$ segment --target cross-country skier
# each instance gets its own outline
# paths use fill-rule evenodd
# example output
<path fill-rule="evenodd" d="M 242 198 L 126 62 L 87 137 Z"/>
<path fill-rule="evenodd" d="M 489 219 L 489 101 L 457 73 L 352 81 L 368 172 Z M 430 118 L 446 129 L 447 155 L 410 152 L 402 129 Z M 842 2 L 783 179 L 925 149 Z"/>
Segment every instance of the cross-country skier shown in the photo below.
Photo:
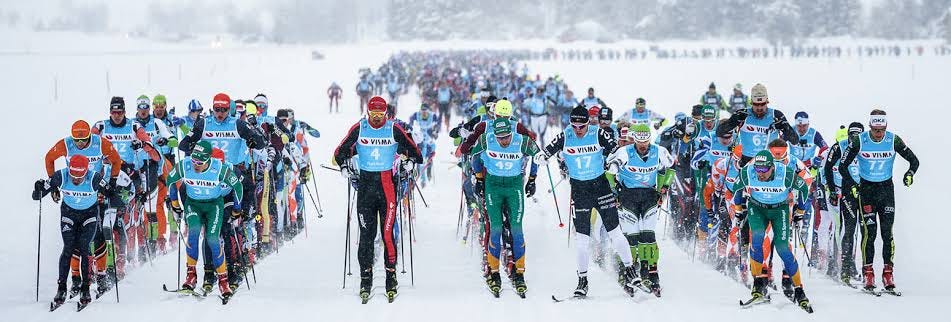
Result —
<path fill-rule="evenodd" d="M 851 181 L 844 181 L 838 169 L 842 166 L 842 158 L 849 145 L 849 140 L 857 139 L 859 135 L 865 131 L 863 123 L 858 122 L 852 122 L 847 129 L 847 136 L 843 138 L 836 138 L 838 142 L 830 147 L 828 156 L 825 161 L 823 172 L 828 190 L 828 201 L 831 207 L 836 208 L 839 215 L 840 229 L 839 238 L 841 238 L 840 247 L 841 251 L 839 279 L 846 285 L 851 285 L 851 278 L 858 275 L 854 258 L 854 236 L 858 221 L 860 211 L 857 196 L 850 193 L 852 187 L 843 184 L 860 182 L 858 163 L 854 161 L 847 166 Z"/>
<path fill-rule="evenodd" d="M 595 96 L 595 91 L 593 87 L 589 87 L 587 91 L 587 96 L 581 100 L 580 104 L 583 104 L 586 109 L 595 106 L 607 106 L 605 102 L 598 97 Z"/>
<path fill-rule="evenodd" d="M 641 284 L 641 279 L 633 265 L 633 260 L 629 251 L 629 244 L 620 229 L 614 193 L 604 175 L 606 157 L 615 151 L 617 144 L 613 137 L 605 130 L 588 124 L 588 111 L 584 106 L 578 106 L 571 113 L 571 128 L 560 133 L 536 157 L 536 163 L 545 164 L 549 158 L 559 153 L 563 155 L 568 168 L 571 188 L 571 198 L 574 204 L 575 241 L 576 239 L 578 284 L 575 292 L 576 296 L 583 297 L 587 295 L 588 287 L 587 275 L 589 260 L 588 245 L 590 241 L 592 208 L 597 210 L 613 243 L 615 252 L 620 256 L 625 268 L 625 290 L 630 293 Z"/>
<path fill-rule="evenodd" d="M 656 296 L 660 296 L 660 287 L 657 267 L 659 256 L 655 233 L 655 228 L 658 217 L 658 209 L 673 177 L 672 165 L 674 161 L 667 150 L 650 142 L 650 127 L 646 124 L 631 125 L 627 133 L 634 144 L 621 148 L 610 157 L 608 171 L 617 174 L 618 190 L 618 197 L 621 209 L 619 213 L 621 227 L 630 246 L 631 256 L 640 262 L 640 275 L 648 278 L 643 281 L 644 286 L 652 291 Z"/>
<path fill-rule="evenodd" d="M 717 130 L 727 132 L 739 128 L 739 143 L 744 145 L 742 165 L 744 165 L 759 151 L 765 150 L 767 143 L 781 132 L 783 138 L 792 145 L 798 145 L 800 139 L 781 111 L 768 107 L 769 101 L 766 87 L 761 84 L 755 84 L 751 91 L 752 107 L 748 110 L 740 110 L 732 114 L 724 126 L 720 126 Z"/>
<path fill-rule="evenodd" d="M 144 129 L 151 139 L 152 144 L 162 156 L 155 162 L 146 161 L 144 168 L 146 188 L 150 196 L 157 188 L 161 188 L 156 202 L 154 212 L 152 212 L 151 205 L 148 205 L 146 234 L 148 241 L 148 247 L 153 255 L 158 250 L 165 254 L 166 241 L 165 236 L 167 220 L 165 214 L 165 198 L 162 194 L 167 194 L 167 189 L 158 182 L 163 181 L 171 167 L 167 162 L 165 157 L 168 153 L 162 149 L 169 149 L 168 145 L 172 142 L 177 142 L 177 138 L 174 138 L 164 122 L 153 117 L 150 111 L 150 103 L 148 97 L 144 95 L 140 95 L 137 100 L 137 111 L 134 120 Z M 151 199 L 146 202 L 151 203 Z"/>
<path fill-rule="evenodd" d="M 875 287 L 873 263 L 875 251 L 875 240 L 880 228 L 883 244 L 884 267 L 882 273 L 882 281 L 886 291 L 895 294 L 901 294 L 896 292 L 893 275 L 894 265 L 894 243 L 892 230 L 895 217 L 894 186 L 892 180 L 892 172 L 896 153 L 909 162 L 909 168 L 902 177 L 904 186 L 910 187 L 919 165 L 919 159 L 899 136 L 887 130 L 888 121 L 885 111 L 875 108 L 870 114 L 869 131 L 849 140 L 849 144 L 842 159 L 841 164 L 850 164 L 856 159 L 858 163 L 860 182 L 854 182 L 847 167 L 839 167 L 839 172 L 843 178 L 843 187 L 850 186 L 850 193 L 857 198 L 861 211 L 863 272 L 865 290 L 874 291 Z"/>
<path fill-rule="evenodd" d="M 334 153 L 334 162 L 341 167 L 342 173 L 349 178 L 357 177 L 357 210 L 360 222 L 360 232 L 358 254 L 361 277 L 360 297 L 364 299 L 368 299 L 372 287 L 374 252 L 374 241 L 379 227 L 384 244 L 384 264 L 386 272 L 386 289 L 388 297 L 395 297 L 397 290 L 396 267 L 397 254 L 393 228 L 396 220 L 396 194 L 397 178 L 393 175 L 394 160 L 398 154 L 404 159 L 401 166 L 411 169 L 424 161 L 417 145 L 402 128 L 386 118 L 387 104 L 383 97 L 373 96 L 367 105 L 368 117 L 362 119 L 352 126 Z M 349 160 L 355 156 L 359 156 L 355 170 L 349 166 Z"/>
<path fill-rule="evenodd" d="M 339 102 L 342 97 L 343 89 L 335 82 L 333 82 L 327 90 L 327 93 L 329 101 L 328 110 L 329 113 L 339 113 Z"/>
<path fill-rule="evenodd" d="M 428 104 L 422 104 L 419 111 L 413 113 L 409 119 L 409 128 L 411 128 L 412 138 L 417 144 L 422 154 L 424 162 L 420 171 L 420 178 L 419 183 L 423 188 L 428 183 L 434 180 L 432 176 L 432 171 L 433 159 L 435 155 L 436 142 L 440 125 L 440 116 L 433 114 Z"/>
<path fill-rule="evenodd" d="M 729 111 L 730 113 L 734 113 L 739 110 L 749 109 L 750 105 L 750 101 L 748 95 L 743 93 L 742 84 L 738 83 L 734 86 L 730 99 L 729 104 L 730 104 Z"/>
<path fill-rule="evenodd" d="M 645 124 L 652 125 L 655 130 L 658 130 L 668 122 L 662 115 L 646 108 L 646 100 L 640 97 L 636 99 L 635 107 L 620 116 L 619 120 L 626 121 L 632 124 Z"/>
<path fill-rule="evenodd" d="M 752 297 L 746 304 L 747 305 L 767 300 L 767 273 L 764 268 L 764 260 L 771 250 L 764 242 L 767 226 L 771 226 L 774 233 L 772 240 L 773 246 L 783 261 L 784 271 L 788 273 L 795 288 L 791 300 L 807 311 L 812 311 L 808 299 L 804 293 L 797 262 L 789 243 L 790 229 L 788 225 L 793 221 L 797 222 L 801 220 L 806 202 L 805 197 L 808 193 L 808 187 L 803 179 L 795 174 L 793 168 L 775 161 L 770 151 L 763 150 L 757 153 L 751 163 L 741 168 L 739 180 L 734 186 L 734 203 L 739 216 L 746 219 L 749 224 L 751 233 L 750 260 L 750 272 L 755 277 L 751 293 Z M 791 222 L 787 199 L 793 190 L 796 198 Z"/>
<path fill-rule="evenodd" d="M 708 87 L 708 91 L 704 92 L 700 99 L 700 105 L 710 105 L 715 107 L 720 110 L 727 110 L 729 107 L 726 102 L 723 98 L 716 90 L 716 86 L 712 81 Z"/>
<path fill-rule="evenodd" d="M 224 204 L 223 197 L 229 187 L 233 196 L 234 211 L 231 215 L 236 217 L 241 216 L 243 189 L 239 176 L 222 162 L 211 158 L 212 144 L 203 140 L 194 144 L 190 151 L 190 156 L 184 158 L 172 169 L 165 184 L 169 187 L 169 197 L 173 211 L 184 216 L 188 231 L 186 250 L 186 277 L 181 289 L 192 291 L 196 288 L 197 278 L 196 265 L 200 246 L 199 237 L 204 234 L 204 240 L 210 251 L 218 282 L 220 293 L 226 300 L 232 293 L 228 279 L 228 274 L 220 236 L 224 221 Z"/>
<path fill-rule="evenodd" d="M 503 210 L 508 217 L 506 221 L 512 239 L 511 243 L 515 272 L 511 278 L 517 294 L 524 295 L 527 288 L 524 278 L 525 264 L 525 243 L 522 231 L 522 222 L 524 207 L 524 195 L 531 196 L 535 193 L 534 170 L 530 175 L 523 191 L 524 173 L 524 159 L 532 157 L 540 151 L 530 136 L 513 133 L 514 123 L 507 117 L 497 117 L 492 124 L 493 133 L 481 135 L 475 147 L 467 153 L 471 155 L 479 155 L 487 172 L 485 176 L 485 204 L 489 217 L 489 240 L 487 244 L 487 255 L 490 274 L 486 282 L 491 292 L 497 297 L 501 287 L 501 280 L 499 271 L 503 229 Z M 533 166 L 533 170 L 538 168 Z"/>

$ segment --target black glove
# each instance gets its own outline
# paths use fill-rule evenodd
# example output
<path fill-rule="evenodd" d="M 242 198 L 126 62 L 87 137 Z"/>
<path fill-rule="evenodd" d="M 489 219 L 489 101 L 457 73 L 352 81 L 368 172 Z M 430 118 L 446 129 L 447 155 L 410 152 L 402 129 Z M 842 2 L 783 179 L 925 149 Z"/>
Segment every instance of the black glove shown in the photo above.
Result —
<path fill-rule="evenodd" d="M 653 127 L 655 130 L 659 130 L 661 128 L 662 124 L 661 122 L 656 122 L 653 126 Z"/>
<path fill-rule="evenodd" d="M 536 186 L 535 181 L 536 177 L 534 176 L 530 176 L 526 184 L 524 189 L 525 191 L 526 197 L 531 197 L 535 194 L 536 190 Z"/>
<path fill-rule="evenodd" d="M 170 202 L 170 206 L 171 210 L 179 216 L 181 216 L 183 212 L 183 210 L 179 201 L 177 200 L 175 200 Z"/>
<path fill-rule="evenodd" d="M 60 189 L 53 188 L 50 194 L 53 201 L 57 203 L 61 200 L 61 194 L 59 190 Z"/>
<path fill-rule="evenodd" d="M 793 218 L 792 218 L 794 223 L 798 223 L 802 221 L 804 216 L 804 210 L 797 207 L 794 207 L 793 214 Z"/>
<path fill-rule="evenodd" d="M 568 169 L 567 165 L 565 161 L 561 159 L 558 160 L 559 167 L 562 177 L 567 177 L 568 175 Z"/>
<path fill-rule="evenodd" d="M 168 141 L 169 140 L 163 137 L 161 137 L 157 139 L 156 144 L 159 146 L 163 146 L 163 147 L 167 145 Z"/>
<path fill-rule="evenodd" d="M 306 166 L 301 169 L 300 174 L 300 180 L 302 184 L 306 184 L 308 181 L 311 175 L 309 166 Z"/>
<path fill-rule="evenodd" d="M 739 119 L 745 119 L 749 114 L 749 109 L 747 109 L 743 108 L 745 109 L 740 109 L 732 113 L 732 115 L 736 116 Z"/>
<path fill-rule="evenodd" d="M 37 180 L 34 185 L 34 189 L 32 193 L 32 199 L 35 200 L 41 200 L 45 190 L 46 182 L 45 180 Z"/>
<path fill-rule="evenodd" d="M 744 221 L 747 215 L 747 209 L 746 205 L 739 204 L 734 206 L 735 213 L 734 214 L 735 219 L 739 222 Z"/>
<path fill-rule="evenodd" d="M 117 178 L 115 177 L 111 177 L 106 188 L 109 193 L 113 193 L 117 191 L 118 191 L 118 187 Z"/>
<path fill-rule="evenodd" d="M 831 191 L 830 189 L 829 195 L 827 199 L 830 205 L 837 207 L 839 204 L 839 200 L 841 196 L 841 193 L 837 187 L 834 187 Z"/>
<path fill-rule="evenodd" d="M 148 202 L 147 201 L 148 197 L 148 193 L 144 192 L 137 192 L 135 196 L 138 201 L 142 203 Z"/>
<path fill-rule="evenodd" d="M 257 121 L 256 116 L 255 114 L 250 114 L 246 116 L 246 122 L 251 125 L 257 125 Z"/>
<path fill-rule="evenodd" d="M 915 172 L 911 170 L 907 170 L 903 178 L 903 183 L 906 187 L 910 187 L 913 183 L 913 179 Z"/>
<path fill-rule="evenodd" d="M 142 148 L 143 146 L 142 142 L 139 140 L 133 140 L 131 144 L 132 149 L 134 150 L 138 150 Z"/>
<path fill-rule="evenodd" d="M 484 199 L 484 194 L 485 186 L 484 179 L 476 177 L 474 189 L 477 195 Z"/>
<path fill-rule="evenodd" d="M 705 159 L 700 159 L 702 160 L 698 160 L 697 163 L 698 169 L 704 169 L 710 166 L 709 161 Z"/>
<path fill-rule="evenodd" d="M 706 209 L 707 215 L 708 228 L 712 228 L 713 223 L 716 219 L 717 217 L 715 211 L 714 213 L 714 209 Z"/>

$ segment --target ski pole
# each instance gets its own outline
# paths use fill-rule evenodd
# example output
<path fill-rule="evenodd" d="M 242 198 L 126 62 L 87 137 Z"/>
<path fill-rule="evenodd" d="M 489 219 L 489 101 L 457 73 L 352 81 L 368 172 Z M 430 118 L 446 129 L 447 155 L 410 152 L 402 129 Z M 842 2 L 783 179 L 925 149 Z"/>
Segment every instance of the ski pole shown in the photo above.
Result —
<path fill-rule="evenodd" d="M 425 199 L 425 198 L 420 190 L 415 178 L 412 181 L 415 189 L 421 198 L 426 208 L 429 208 L 429 206 Z"/>
<path fill-rule="evenodd" d="M 464 199 L 464 195 L 461 188 L 460 193 L 460 203 L 457 221 L 456 234 L 457 239 L 459 236 L 459 231 L 461 227 L 462 221 L 463 209 Z"/>
<path fill-rule="evenodd" d="M 232 238 L 238 252 L 238 255 L 242 262 L 243 262 L 244 266 L 248 266 L 248 262 L 243 250 L 244 246 L 242 242 L 239 246 L 237 235 L 238 237 L 237 230 L 233 224 L 231 227 L 233 233 Z M 247 274 L 243 274 L 248 290 L 250 290 L 250 283 L 248 280 Z"/>
<path fill-rule="evenodd" d="M 396 194 L 399 198 L 396 205 L 396 215 L 399 216 L 399 223 L 400 252 L 402 268 L 401 274 L 406 274 L 405 265 L 405 244 L 404 219 L 403 212 L 405 212 L 405 206 L 402 206 L 404 200 L 408 200 L 401 194 L 404 192 L 403 187 L 403 177 L 399 175 L 396 188 L 397 189 Z"/>
<path fill-rule="evenodd" d="M 415 207 L 414 202 L 410 202 L 410 212 L 408 216 L 410 240 L 411 240 L 409 245 L 410 253 L 410 263 L 411 285 L 415 287 L 414 268 L 413 245 L 414 238 L 413 221 L 413 215 L 415 212 Z M 412 198 L 412 191 L 410 195 Z"/>
<path fill-rule="evenodd" d="M 553 197 L 556 208 L 556 212 L 558 216 L 559 223 L 559 227 L 564 227 L 564 224 L 561 217 L 560 210 L 557 200 L 557 193 L 555 193 L 552 189 L 551 193 Z M 555 185 L 554 185 L 551 174 L 550 167 L 548 163 L 546 163 L 546 169 L 548 176 L 550 184 L 551 185 L 553 190 Z"/>
<path fill-rule="evenodd" d="M 42 200 L 39 200 L 38 203 L 39 208 L 38 213 L 38 223 L 37 244 L 37 248 L 36 283 L 36 302 L 38 302 L 39 294 L 39 284 L 40 262 L 41 238 L 42 216 Z"/>
<path fill-rule="evenodd" d="M 549 189 L 548 190 L 549 193 L 552 193 L 557 186 L 558 186 L 563 182 L 565 181 L 565 177 L 563 177 Z"/>
<path fill-rule="evenodd" d="M 178 237 L 179 240 L 177 250 L 178 254 L 177 275 L 177 285 L 181 286 L 181 260 L 182 262 L 181 250 L 183 246 L 186 242 L 184 239 L 182 225 L 182 216 L 176 214 L 177 218 L 176 221 L 177 229 L 179 230 Z"/>
<path fill-rule="evenodd" d="M 344 273 L 343 280 L 343 289 L 347 288 L 346 287 L 346 279 L 347 273 L 349 254 L 350 234 L 351 206 L 351 188 L 350 182 L 347 182 L 347 202 L 348 206 L 347 213 L 347 217 L 345 239 L 345 254 L 343 272 Z"/>

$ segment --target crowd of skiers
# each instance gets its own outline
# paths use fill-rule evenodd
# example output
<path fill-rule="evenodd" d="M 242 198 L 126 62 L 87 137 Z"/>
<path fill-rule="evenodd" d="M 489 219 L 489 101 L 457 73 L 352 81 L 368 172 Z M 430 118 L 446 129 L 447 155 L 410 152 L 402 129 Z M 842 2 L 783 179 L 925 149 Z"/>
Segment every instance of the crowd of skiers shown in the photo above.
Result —
<path fill-rule="evenodd" d="M 312 178 L 307 135 L 319 137 L 319 132 L 306 123 L 295 118 L 293 109 L 279 109 L 275 116 L 269 115 L 268 97 L 261 93 L 248 100 L 233 99 L 220 92 L 212 99 L 212 107 L 206 111 L 197 99 L 190 100 L 186 117 L 176 117 L 165 95 L 140 96 L 134 101 L 136 112 L 129 118 L 124 97 L 113 97 L 108 105 L 108 116 L 100 121 L 75 120 L 68 135 L 54 144 L 45 157 L 48 179 L 36 180 L 33 197 L 36 201 L 48 194 L 60 205 L 64 247 L 60 255 L 57 288 L 51 307 L 55 309 L 69 297 L 80 295 L 80 308 L 91 302 L 90 285 L 95 282 L 97 298 L 115 286 L 126 276 L 129 264 L 139 266 L 184 244 L 186 248 L 186 275 L 179 292 L 208 294 L 216 283 L 225 302 L 245 279 L 245 275 L 255 262 L 269 255 L 306 228 L 304 192 Z M 55 161 L 65 158 L 65 168 L 55 169 Z M 199 269 L 204 271 L 202 288 L 197 286 Z M 203 257 L 203 267 L 197 267 L 200 252 Z"/>

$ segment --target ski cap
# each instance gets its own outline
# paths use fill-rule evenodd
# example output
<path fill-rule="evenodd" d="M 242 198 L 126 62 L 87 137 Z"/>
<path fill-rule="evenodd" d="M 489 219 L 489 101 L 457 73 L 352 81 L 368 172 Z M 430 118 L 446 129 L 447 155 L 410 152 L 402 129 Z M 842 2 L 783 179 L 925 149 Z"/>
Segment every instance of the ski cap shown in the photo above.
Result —
<path fill-rule="evenodd" d="M 494 107 L 496 116 L 500 116 L 504 118 L 511 117 L 513 114 L 513 108 L 511 102 L 505 99 L 503 99 L 496 102 Z"/>
<path fill-rule="evenodd" d="M 211 157 L 212 149 L 212 145 L 207 141 L 202 140 L 197 143 L 194 147 L 191 153 L 191 158 L 195 161 L 202 163 L 208 162 Z"/>
<path fill-rule="evenodd" d="M 268 106 L 268 99 L 265 94 L 259 93 L 253 99 L 259 108 L 266 110 Z"/>
<path fill-rule="evenodd" d="M 226 161 L 224 159 L 225 156 L 224 151 L 218 148 L 212 148 L 211 157 L 220 161 L 222 162 Z"/>
<path fill-rule="evenodd" d="M 632 124 L 629 128 L 627 134 L 630 138 L 636 142 L 642 143 L 650 141 L 651 134 L 649 126 L 645 124 Z"/>
<path fill-rule="evenodd" d="M 742 84 L 740 83 L 736 83 L 734 87 L 734 90 L 741 91 L 742 91 Z"/>
<path fill-rule="evenodd" d="M 570 117 L 570 123 L 577 124 L 588 124 L 588 110 L 584 106 L 580 105 L 571 110 Z"/>
<path fill-rule="evenodd" d="M 862 123 L 858 122 L 851 122 L 848 129 L 848 134 L 858 134 L 864 132 L 864 126 Z"/>
<path fill-rule="evenodd" d="M 768 103 L 768 97 L 767 90 L 765 86 L 759 83 L 758 83 L 752 87 L 751 92 L 751 102 L 754 104 L 764 104 Z"/>
<path fill-rule="evenodd" d="M 71 129 L 71 137 L 75 140 L 82 140 L 89 139 L 91 131 L 90 130 L 90 125 L 86 121 L 82 120 L 77 120 L 72 124 Z"/>
<path fill-rule="evenodd" d="M 876 115 L 872 114 L 874 115 L 870 115 L 869 122 L 869 126 L 872 127 L 886 127 L 887 125 L 887 116 L 885 115 Z"/>
<path fill-rule="evenodd" d="M 809 120 L 809 114 L 804 111 L 800 111 L 795 114 L 795 117 L 796 125 L 807 125 L 810 123 Z"/>
<path fill-rule="evenodd" d="M 589 118 L 590 117 L 597 117 L 599 114 L 601 108 L 599 106 L 595 105 L 594 105 L 587 110 Z"/>
<path fill-rule="evenodd" d="M 200 103 L 197 99 L 191 99 L 188 105 L 188 108 L 189 112 L 200 112 L 204 109 Z"/>
<path fill-rule="evenodd" d="M 716 86 L 714 82 L 711 82 L 708 88 L 709 89 L 716 89 Z"/>
<path fill-rule="evenodd" d="M 236 113 L 243 114 L 246 112 L 246 107 L 244 101 L 240 100 L 234 100 L 234 104 Z"/>
<path fill-rule="evenodd" d="M 387 109 L 387 105 L 386 100 L 379 96 L 374 96 L 369 99 L 367 104 L 367 108 L 368 112 L 380 112 L 385 113 Z"/>
<path fill-rule="evenodd" d="M 770 152 L 766 150 L 762 150 L 755 155 L 753 159 L 754 170 L 758 173 L 765 173 L 775 166 L 774 165 L 775 160 Z"/>
<path fill-rule="evenodd" d="M 77 179 L 85 177 L 88 171 L 89 164 L 89 160 L 86 156 L 79 154 L 75 154 L 69 158 L 69 167 L 68 171 L 70 176 Z"/>
<path fill-rule="evenodd" d="M 110 103 L 110 112 L 113 111 L 125 111 L 125 105 L 123 97 L 115 96 L 111 98 Z"/>
<path fill-rule="evenodd" d="M 511 121 L 506 117 L 499 117 L 494 120 L 493 124 L 493 128 L 495 136 L 499 138 L 510 136 L 512 133 L 512 128 Z"/>
<path fill-rule="evenodd" d="M 640 97 L 639 96 L 636 100 L 635 104 L 639 106 L 642 105 L 646 105 L 646 100 L 644 98 Z"/>
<path fill-rule="evenodd" d="M 223 93 L 219 93 L 214 96 L 213 101 L 212 107 L 213 109 L 217 108 L 221 108 L 225 107 L 230 108 L 231 104 L 231 100 L 229 96 Z"/>
<path fill-rule="evenodd" d="M 244 105 L 245 107 L 245 113 L 249 115 L 257 115 L 258 111 L 258 109 L 256 105 L 253 101 L 245 101 Z"/>
<path fill-rule="evenodd" d="M 711 105 L 703 105 L 701 112 L 701 115 L 704 120 L 712 120 L 716 118 L 717 114 L 716 108 Z"/>
<path fill-rule="evenodd" d="M 161 94 L 156 94 L 153 98 L 152 103 L 155 105 L 159 104 L 164 105 L 168 104 L 167 103 L 167 100 L 165 95 Z"/>
<path fill-rule="evenodd" d="M 601 108 L 598 115 L 599 121 L 612 121 L 613 119 L 613 110 L 608 107 L 605 107 Z"/>
<path fill-rule="evenodd" d="M 137 109 L 149 109 L 151 104 L 149 99 L 148 96 L 144 95 L 140 95 L 136 100 L 136 105 Z"/>

